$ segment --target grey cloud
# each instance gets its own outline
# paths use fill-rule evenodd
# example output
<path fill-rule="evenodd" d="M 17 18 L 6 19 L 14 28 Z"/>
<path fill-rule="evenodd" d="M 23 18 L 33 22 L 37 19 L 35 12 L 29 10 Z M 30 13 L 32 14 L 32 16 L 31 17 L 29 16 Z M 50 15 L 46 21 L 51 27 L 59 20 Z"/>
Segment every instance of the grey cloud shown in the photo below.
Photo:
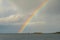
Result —
<path fill-rule="evenodd" d="M 40 15 L 42 14 L 40 13 L 33 17 L 32 19 L 31 22 L 40 22 L 40 21 L 45 21 L 46 23 L 42 25 L 41 24 L 33 24 L 32 26 L 31 24 L 27 25 L 26 29 L 24 30 L 24 32 L 55 32 L 55 31 L 59 31 L 60 30 L 59 28 L 60 28 L 60 0 L 49 0 L 49 1 L 46 7 L 47 9 L 45 14 L 43 14 L 43 17 L 41 18 L 41 16 Z M 21 19 L 20 22 L 23 21 L 23 23 L 26 21 L 27 18 L 29 17 L 29 15 L 31 15 L 35 8 L 36 9 L 36 7 L 38 7 L 41 4 L 42 1 L 41 0 L 12 0 L 17 6 L 19 10 L 18 11 L 19 11 L 19 13 L 24 15 L 24 18 Z M 4 13 L 6 13 L 6 16 L 11 15 L 11 14 L 14 14 L 16 11 L 9 11 Z M 21 27 L 21 24 L 20 27 Z M 10 13 L 12 13 L 10 14 Z M 44 16 L 44 15 L 46 15 Z M 45 17 L 45 16 L 47 16 Z M 9 14 L 8 14 L 9 13 Z M 5 15 L 5 14 L 4 15 Z M 22 24 L 23 25 L 23 24 Z M 18 28 L 17 28 L 18 29 Z M 57 30 L 58 29 L 58 30 Z"/>

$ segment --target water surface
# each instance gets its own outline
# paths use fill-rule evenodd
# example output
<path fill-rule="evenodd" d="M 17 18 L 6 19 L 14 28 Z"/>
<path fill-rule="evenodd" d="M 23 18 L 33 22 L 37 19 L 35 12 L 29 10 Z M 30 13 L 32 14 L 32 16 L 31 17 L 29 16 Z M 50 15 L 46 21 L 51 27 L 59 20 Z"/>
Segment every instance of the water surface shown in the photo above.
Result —
<path fill-rule="evenodd" d="M 0 40 L 60 40 L 60 34 L 27 34 L 25 33 L 26 34 L 21 33 L 23 34 L 12 33 L 14 34 L 11 33 L 9 34 L 0 34 Z"/>

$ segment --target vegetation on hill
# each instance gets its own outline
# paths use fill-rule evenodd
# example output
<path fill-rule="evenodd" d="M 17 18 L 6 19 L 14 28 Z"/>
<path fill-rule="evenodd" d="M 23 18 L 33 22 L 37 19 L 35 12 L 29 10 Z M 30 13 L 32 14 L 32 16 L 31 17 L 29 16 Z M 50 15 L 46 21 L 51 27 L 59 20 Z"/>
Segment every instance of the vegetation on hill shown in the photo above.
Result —
<path fill-rule="evenodd" d="M 54 32 L 56 33 L 52 33 L 55 34 L 60 34 L 60 32 Z"/>

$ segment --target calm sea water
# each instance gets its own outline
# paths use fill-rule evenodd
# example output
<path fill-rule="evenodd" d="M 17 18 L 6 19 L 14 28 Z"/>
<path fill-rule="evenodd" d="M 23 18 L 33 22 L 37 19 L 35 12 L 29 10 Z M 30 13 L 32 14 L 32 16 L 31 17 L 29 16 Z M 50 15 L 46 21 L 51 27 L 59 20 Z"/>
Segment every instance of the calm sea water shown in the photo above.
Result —
<path fill-rule="evenodd" d="M 60 34 L 20 34 L 14 33 L 16 34 L 0 34 L 0 40 L 60 40 Z"/>

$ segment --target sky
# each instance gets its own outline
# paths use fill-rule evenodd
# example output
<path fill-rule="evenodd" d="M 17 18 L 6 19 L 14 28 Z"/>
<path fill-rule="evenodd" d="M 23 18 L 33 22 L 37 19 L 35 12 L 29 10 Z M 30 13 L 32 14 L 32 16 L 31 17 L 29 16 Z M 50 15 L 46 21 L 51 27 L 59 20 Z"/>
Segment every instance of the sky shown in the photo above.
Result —
<path fill-rule="evenodd" d="M 32 13 L 44 0 L 0 0 L 0 33 L 18 33 L 18 31 L 22 26 L 26 20 Z M 34 16 L 30 22 L 26 27 L 23 32 L 23 33 L 27 33 L 40 32 L 47 33 L 56 32 L 60 32 L 60 0 L 48 0 L 48 4 L 47 2 L 46 8 L 45 6 L 43 10 L 42 8 L 42 11 L 38 13 Z M 44 13 L 43 14 L 43 12 L 44 12 Z"/>

